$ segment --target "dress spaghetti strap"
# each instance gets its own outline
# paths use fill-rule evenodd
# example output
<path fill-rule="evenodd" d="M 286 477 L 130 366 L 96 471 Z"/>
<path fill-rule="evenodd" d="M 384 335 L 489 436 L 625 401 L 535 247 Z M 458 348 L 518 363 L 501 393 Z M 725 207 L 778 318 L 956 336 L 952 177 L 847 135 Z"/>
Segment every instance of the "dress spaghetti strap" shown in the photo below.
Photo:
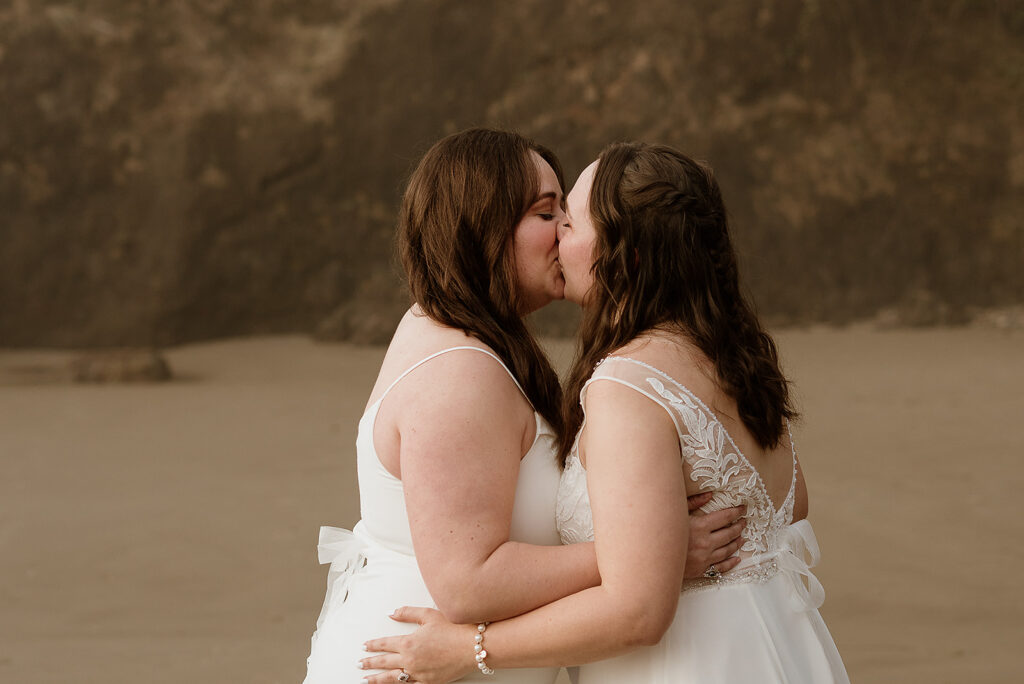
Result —
<path fill-rule="evenodd" d="M 519 390 L 529 403 L 529 398 L 512 372 L 498 356 L 489 350 L 474 346 L 465 345 L 447 348 L 434 353 L 417 362 L 403 372 L 391 383 L 374 403 L 379 405 L 390 391 L 403 379 L 414 370 L 431 360 L 442 355 L 453 351 L 466 350 L 473 350 L 487 355 L 495 359 L 508 374 Z"/>

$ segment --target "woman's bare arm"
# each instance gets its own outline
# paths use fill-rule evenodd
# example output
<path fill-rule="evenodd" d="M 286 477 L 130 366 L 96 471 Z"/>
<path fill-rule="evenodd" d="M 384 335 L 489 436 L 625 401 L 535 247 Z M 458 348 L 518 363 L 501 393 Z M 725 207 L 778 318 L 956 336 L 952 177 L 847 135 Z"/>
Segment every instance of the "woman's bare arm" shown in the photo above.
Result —
<path fill-rule="evenodd" d="M 510 522 L 524 440 L 524 425 L 533 426 L 533 414 L 506 372 L 488 356 L 471 352 L 438 359 L 409 380 L 403 390 L 407 404 L 399 423 L 401 476 L 417 561 L 428 588 L 442 613 L 453 622 L 496 620 L 516 615 L 599 583 L 593 545 L 539 546 L 509 541 Z"/>
<path fill-rule="evenodd" d="M 588 422 L 582 443 L 588 473 L 587 482 L 595 528 L 595 545 L 602 583 L 515 619 L 494 625 L 486 633 L 491 667 L 526 667 L 588 662 L 614 656 L 638 646 L 657 643 L 673 620 L 682 584 L 688 536 L 688 519 L 685 484 L 675 426 L 662 408 L 634 391 L 612 382 L 596 382 L 589 387 L 587 399 Z"/>

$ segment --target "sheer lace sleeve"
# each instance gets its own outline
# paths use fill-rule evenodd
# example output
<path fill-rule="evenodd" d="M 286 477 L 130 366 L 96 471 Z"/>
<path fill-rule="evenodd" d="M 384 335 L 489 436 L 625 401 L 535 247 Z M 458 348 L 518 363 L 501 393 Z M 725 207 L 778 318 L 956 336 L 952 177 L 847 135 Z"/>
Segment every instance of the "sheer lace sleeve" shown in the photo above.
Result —
<path fill-rule="evenodd" d="M 681 439 L 686 428 L 669 394 L 665 392 L 664 385 L 656 378 L 650 377 L 652 370 L 659 372 L 655 369 L 628 358 L 611 356 L 606 358 L 597 365 L 593 373 L 580 391 L 580 402 L 584 412 L 584 421 L 579 431 L 581 434 L 586 422 L 586 395 L 590 384 L 601 381 L 610 381 L 630 388 L 647 397 L 664 409 L 672 420 Z"/>

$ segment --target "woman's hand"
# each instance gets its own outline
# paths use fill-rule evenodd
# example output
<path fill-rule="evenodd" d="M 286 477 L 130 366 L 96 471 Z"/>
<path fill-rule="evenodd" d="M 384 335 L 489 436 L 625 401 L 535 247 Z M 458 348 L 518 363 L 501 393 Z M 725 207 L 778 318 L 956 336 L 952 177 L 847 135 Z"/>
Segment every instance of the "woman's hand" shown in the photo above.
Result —
<path fill-rule="evenodd" d="M 702 514 L 695 512 L 711 499 L 712 493 L 707 492 L 688 497 L 688 508 L 690 513 L 689 528 L 689 540 L 684 578 L 691 579 L 703 577 L 712 564 L 719 573 L 728 572 L 740 562 L 740 558 L 734 556 L 742 544 L 741 533 L 746 523 L 744 506 L 730 508 L 708 514 Z"/>
<path fill-rule="evenodd" d="M 395 611 L 390 617 L 399 622 L 413 623 L 421 625 L 415 632 L 406 635 L 373 639 L 364 644 L 366 651 L 382 653 L 364 658 L 361 662 L 362 669 L 380 669 L 388 671 L 380 674 L 368 675 L 364 681 L 375 684 L 399 682 L 403 671 L 410 676 L 406 681 L 424 684 L 444 684 L 455 680 L 477 669 L 474 647 L 477 630 L 476 625 L 461 625 L 448 622 L 440 612 L 431 608 L 403 607 Z"/>

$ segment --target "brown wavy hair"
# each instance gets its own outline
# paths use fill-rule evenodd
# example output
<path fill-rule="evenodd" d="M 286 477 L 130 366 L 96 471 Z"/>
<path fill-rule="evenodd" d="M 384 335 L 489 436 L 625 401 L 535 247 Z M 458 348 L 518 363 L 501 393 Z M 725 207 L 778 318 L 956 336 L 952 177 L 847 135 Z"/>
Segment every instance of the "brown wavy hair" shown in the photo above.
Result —
<path fill-rule="evenodd" d="M 740 289 L 736 255 L 730 239 L 726 212 L 720 189 L 710 168 L 667 146 L 617 142 L 601 153 L 587 205 L 596 231 L 592 272 L 594 283 L 587 296 L 576 355 L 564 393 L 561 455 L 563 463 L 583 418 L 579 392 L 599 361 L 644 332 L 659 328 L 682 332 L 713 362 L 719 384 L 737 403 L 740 418 L 762 448 L 777 448 L 785 431 L 784 420 L 797 417 L 789 395 L 789 383 L 781 370 L 774 340 L 762 327 L 749 300 Z"/>
<path fill-rule="evenodd" d="M 397 243 L 412 299 L 432 320 L 460 330 L 489 346 L 510 368 L 533 406 L 559 434 L 561 426 L 561 390 L 556 372 L 521 317 L 526 313 L 516 274 L 513 240 L 516 226 L 537 197 L 540 182 L 530 153 L 535 151 L 553 168 L 561 188 L 565 188 L 561 167 L 553 152 L 513 132 L 478 128 L 455 133 L 435 143 L 424 155 L 408 182 L 400 212 Z"/>

